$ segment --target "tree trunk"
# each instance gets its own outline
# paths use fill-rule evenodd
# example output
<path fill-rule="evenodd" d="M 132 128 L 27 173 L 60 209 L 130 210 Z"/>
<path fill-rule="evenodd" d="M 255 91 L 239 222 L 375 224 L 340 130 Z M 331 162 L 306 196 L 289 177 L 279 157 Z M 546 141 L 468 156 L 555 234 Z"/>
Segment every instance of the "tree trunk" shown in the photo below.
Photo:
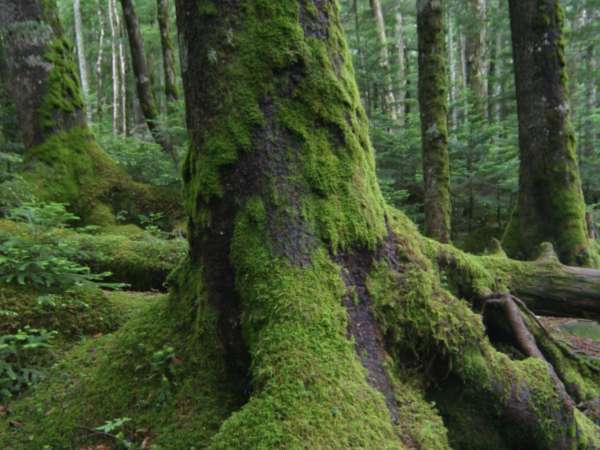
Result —
<path fill-rule="evenodd" d="M 383 84 L 385 104 L 384 108 L 390 115 L 393 120 L 397 119 L 395 98 L 392 83 L 392 79 L 390 71 L 390 62 L 386 32 L 385 20 L 383 14 L 380 2 L 379 0 L 370 0 L 371 9 L 375 20 L 380 49 L 380 64 L 384 73 L 384 86 Z"/>
<path fill-rule="evenodd" d="M 103 74 L 104 49 L 105 29 L 105 18 L 103 9 L 100 0 L 97 0 L 97 12 L 99 27 L 98 50 L 98 54 L 95 68 L 96 76 L 97 103 L 96 110 L 100 121 L 102 119 L 103 105 L 103 82 L 102 78 Z"/>
<path fill-rule="evenodd" d="M 108 5 L 109 21 L 111 33 L 111 52 L 112 82 L 112 109 L 113 131 L 114 134 L 118 134 L 120 130 L 121 122 L 120 123 L 121 107 L 120 96 L 121 92 L 120 87 L 121 86 L 120 79 L 121 77 L 118 54 L 119 44 L 118 28 L 116 20 L 116 15 L 115 0 L 108 0 Z"/>
<path fill-rule="evenodd" d="M 130 45 L 133 70 L 135 75 L 138 97 L 143 114 L 147 125 L 154 139 L 161 147 L 164 152 L 169 155 L 174 162 L 178 160 L 172 144 L 166 131 L 161 125 L 159 121 L 159 116 L 155 98 L 152 90 L 150 74 L 147 65 L 142 37 L 140 32 L 138 19 L 133 4 L 132 0 L 121 0 L 121 3 Z"/>
<path fill-rule="evenodd" d="M 485 5 L 484 0 L 468 0 L 466 3 L 469 11 L 469 15 L 466 26 L 465 37 L 466 69 L 466 79 L 474 109 L 480 117 L 485 117 L 485 109 L 486 89 L 484 79 L 484 64 L 483 62 L 485 38 L 486 16 Z"/>
<path fill-rule="evenodd" d="M 160 32 L 164 74 L 164 85 L 167 104 L 168 108 L 178 101 L 178 93 L 175 68 L 174 55 L 174 46 L 170 35 L 169 18 L 169 5 L 168 0 L 157 0 L 157 15 Z"/>
<path fill-rule="evenodd" d="M 503 244 L 510 255 L 520 258 L 532 258 L 540 242 L 547 241 L 554 245 L 562 262 L 571 265 L 585 265 L 596 264 L 590 247 L 585 220 L 585 209 L 577 160 L 574 132 L 571 126 L 562 35 L 563 12 L 558 0 L 510 1 L 510 11 L 519 125 L 520 168 L 518 203 L 506 232 Z"/>
<path fill-rule="evenodd" d="M 10 81 L 21 132 L 26 150 L 24 157 L 25 167 L 22 176 L 31 186 L 34 194 L 39 200 L 67 203 L 85 222 L 100 225 L 116 224 L 112 208 L 134 211 L 137 205 L 143 205 L 147 208 L 149 198 L 162 202 L 159 190 L 133 182 L 97 145 L 87 125 L 77 68 L 71 46 L 64 36 L 53 0 L 5 0 L 0 6 L 0 29 L 6 53 L 6 75 Z"/>
<path fill-rule="evenodd" d="M 447 13 L 447 26 L 448 30 L 447 37 L 447 47 L 450 84 L 449 99 L 451 114 L 451 121 L 450 125 L 453 130 L 458 126 L 458 110 L 457 103 L 458 97 L 457 90 L 458 82 L 457 71 L 457 66 L 461 58 L 455 58 L 455 30 L 454 32 L 455 27 L 453 18 L 449 11 Z"/>
<path fill-rule="evenodd" d="M 405 61 L 406 44 L 405 43 L 403 17 L 400 7 L 397 7 L 395 15 L 396 21 L 395 35 L 396 43 L 396 52 L 398 81 L 398 87 L 396 97 L 397 105 L 396 109 L 397 111 L 398 125 L 402 127 L 405 125 L 405 110 L 407 79 L 407 73 Z"/>
<path fill-rule="evenodd" d="M 119 104 L 119 109 L 120 125 L 119 123 L 120 130 L 123 135 L 128 135 L 128 130 L 127 121 L 128 117 L 127 110 L 127 69 L 125 48 L 123 43 L 124 39 L 124 33 L 119 12 L 118 12 L 116 0 L 112 0 L 114 11 L 114 17 L 118 38 L 117 43 L 118 49 L 119 79 L 118 77 L 119 84 L 118 88 L 119 92 L 118 98 Z"/>
<path fill-rule="evenodd" d="M 75 26 L 76 48 L 77 50 L 78 64 L 83 98 L 85 105 L 87 121 L 91 123 L 92 117 L 92 111 L 89 105 L 89 94 L 90 92 L 89 87 L 87 63 L 86 59 L 84 42 L 80 0 L 73 0 L 74 22 Z"/>
<path fill-rule="evenodd" d="M 410 354 L 422 360 L 439 356 L 441 365 L 468 386 L 474 399 L 495 405 L 486 409 L 492 421 L 502 421 L 507 448 L 571 448 L 584 441 L 572 401 L 546 362 L 512 361 L 491 349 L 477 318 L 439 284 L 422 251 L 427 246 L 404 217 L 386 210 L 376 183 L 366 123 L 343 40 L 335 1 L 316 2 L 308 9 L 304 0 L 239 3 L 177 0 L 177 6 L 188 122 L 192 143 L 183 171 L 190 222 L 190 261 L 180 273 L 172 302 L 182 306 L 193 290 L 205 293 L 196 299 L 197 322 L 209 327 L 202 334 L 217 337 L 226 372 L 236 381 L 247 380 L 252 390 L 240 409 L 226 420 L 211 441 L 212 448 L 349 448 L 404 448 L 424 445 L 420 422 L 413 429 L 396 378 Z M 451 446 L 433 422 L 430 436 L 437 450 Z M 553 394 L 541 395 L 541 385 Z"/>
<path fill-rule="evenodd" d="M 442 1 L 417 0 L 417 15 L 419 91 L 425 199 L 425 234 L 442 242 L 450 242 L 450 188 L 448 142 L 448 91 L 446 69 L 446 52 Z"/>

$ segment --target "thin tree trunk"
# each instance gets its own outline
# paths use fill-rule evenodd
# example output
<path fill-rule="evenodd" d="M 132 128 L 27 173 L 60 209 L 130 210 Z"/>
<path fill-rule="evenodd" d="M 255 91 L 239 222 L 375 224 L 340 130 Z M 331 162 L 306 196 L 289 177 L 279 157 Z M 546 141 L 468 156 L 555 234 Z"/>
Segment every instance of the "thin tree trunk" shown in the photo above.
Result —
<path fill-rule="evenodd" d="M 127 135 L 128 131 L 127 120 L 128 117 L 127 112 L 127 75 L 126 54 L 123 42 L 125 38 L 119 12 L 115 2 L 118 0 L 113 0 L 115 23 L 118 35 L 118 46 L 119 68 L 119 97 L 120 119 L 121 121 L 120 126 L 120 130 L 123 135 Z"/>
<path fill-rule="evenodd" d="M 118 39 L 119 41 L 118 28 L 116 18 L 115 0 L 108 0 L 109 21 L 111 33 L 111 56 L 112 78 L 112 110 L 113 132 L 115 135 L 119 133 L 121 124 L 120 120 L 121 108 L 120 96 L 121 92 L 121 85 L 120 81 L 121 75 L 119 57 L 119 48 Z"/>
<path fill-rule="evenodd" d="M 97 101 L 96 110 L 99 118 L 101 118 L 103 110 L 103 68 L 104 50 L 105 28 L 105 17 L 102 5 L 100 0 L 97 0 L 97 11 L 99 27 L 98 50 L 98 54 L 95 67 L 96 77 Z"/>
<path fill-rule="evenodd" d="M 394 95 L 390 70 L 390 60 L 388 48 L 388 43 L 387 39 L 385 22 L 381 6 L 380 0 L 370 0 L 371 9 L 375 20 L 380 49 L 380 64 L 384 73 L 384 83 L 383 87 L 384 91 L 383 95 L 385 100 L 384 104 L 384 108 L 390 115 L 393 120 L 397 119 L 395 96 Z"/>
<path fill-rule="evenodd" d="M 585 218 L 585 210 L 575 145 L 575 137 L 570 121 L 570 110 L 567 89 L 567 74 L 564 57 L 564 44 L 562 40 L 563 12 L 558 0 L 510 0 L 510 12 L 519 125 L 520 171 L 519 176 L 519 199 L 504 238 L 504 245 L 510 255 L 522 258 L 531 258 L 540 242 L 547 241 L 554 245 L 562 262 L 571 265 L 585 265 L 594 264 L 590 251 Z"/>
<path fill-rule="evenodd" d="M 462 117 L 463 124 L 469 120 L 469 107 L 467 75 L 467 63 L 466 40 L 465 35 L 461 33 L 459 36 L 459 47 L 461 82 L 461 91 L 463 98 Z"/>
<path fill-rule="evenodd" d="M 152 91 L 151 80 L 144 52 L 144 47 L 142 37 L 140 32 L 138 19 L 133 5 L 132 0 L 121 0 L 121 3 L 130 45 L 132 62 L 139 102 L 147 125 L 155 141 L 161 146 L 162 150 L 172 158 L 176 163 L 177 159 L 174 149 L 166 132 L 159 122 L 159 116 L 155 98 Z"/>
<path fill-rule="evenodd" d="M 448 7 L 447 9 L 447 26 L 448 30 L 447 37 L 447 43 L 448 61 L 450 81 L 449 100 L 450 105 L 449 106 L 451 113 L 451 126 L 454 130 L 458 125 L 457 90 L 458 83 L 457 78 L 457 66 L 456 68 L 458 58 L 455 57 L 455 33 L 454 29 L 455 27 L 453 18 Z"/>
<path fill-rule="evenodd" d="M 89 103 L 89 98 L 90 94 L 88 74 L 87 63 L 86 59 L 84 42 L 82 21 L 80 0 L 73 0 L 74 21 L 75 27 L 75 33 L 78 63 L 79 72 L 83 97 L 85 103 L 87 120 L 91 123 L 92 117 L 92 110 Z"/>
<path fill-rule="evenodd" d="M 469 9 L 469 17 L 467 22 L 465 35 L 466 69 L 466 73 L 467 85 L 470 90 L 471 98 L 475 110 L 480 117 L 485 117 L 486 97 L 486 89 L 484 79 L 484 54 L 486 15 L 484 0 L 467 0 L 466 5 Z"/>
<path fill-rule="evenodd" d="M 169 5 L 168 0 L 157 0 L 157 14 L 160 32 L 164 74 L 164 85 L 167 104 L 168 108 L 178 100 L 178 92 L 176 79 L 173 42 L 170 35 L 169 22 Z"/>
<path fill-rule="evenodd" d="M 450 242 L 450 218 L 451 214 L 448 143 L 448 93 L 446 69 L 446 53 L 442 2 L 437 0 L 417 0 L 417 15 L 419 92 L 425 197 L 425 234 L 441 242 Z"/>
<path fill-rule="evenodd" d="M 399 6 L 398 6 L 395 13 L 396 25 L 395 32 L 398 85 L 396 97 L 397 106 L 396 107 L 399 127 L 405 125 L 405 111 L 406 89 L 406 84 L 407 74 L 405 60 L 405 45 L 403 17 Z"/>

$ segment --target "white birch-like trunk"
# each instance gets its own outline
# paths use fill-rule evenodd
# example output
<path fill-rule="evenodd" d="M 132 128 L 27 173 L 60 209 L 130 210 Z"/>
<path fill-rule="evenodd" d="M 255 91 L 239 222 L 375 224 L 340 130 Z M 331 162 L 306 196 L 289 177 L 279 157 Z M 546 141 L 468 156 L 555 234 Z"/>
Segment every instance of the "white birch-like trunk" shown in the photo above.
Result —
<path fill-rule="evenodd" d="M 98 54 L 95 67 L 96 77 L 97 99 L 97 112 L 100 116 L 102 112 L 102 70 L 104 54 L 105 25 L 105 19 L 103 10 L 101 5 L 100 0 L 97 0 L 97 11 L 99 27 L 98 50 Z"/>
<path fill-rule="evenodd" d="M 385 24 L 380 2 L 379 0 L 370 0 L 371 8 L 375 19 L 378 37 L 381 48 L 380 55 L 380 63 L 385 73 L 384 80 L 385 99 L 386 107 L 392 119 L 397 120 L 395 101 L 390 73 L 389 53 L 388 51 Z"/>
<path fill-rule="evenodd" d="M 80 0 L 73 0 L 74 21 L 75 27 L 75 34 L 77 51 L 78 63 L 82 92 L 84 98 L 87 120 L 89 124 L 92 119 L 92 111 L 89 102 L 89 85 L 87 65 L 85 54 L 83 31 Z"/>
<path fill-rule="evenodd" d="M 455 53 L 454 36 L 454 22 L 450 14 L 447 14 L 447 25 L 448 29 L 447 38 L 447 44 L 448 62 L 450 81 L 450 89 L 448 90 L 451 122 L 451 127 L 456 128 L 458 121 L 458 110 L 456 106 L 457 94 L 457 73 Z"/>
<path fill-rule="evenodd" d="M 395 32 L 396 42 L 396 54 L 398 69 L 398 80 L 399 82 L 397 98 L 397 104 L 396 108 L 398 121 L 400 126 L 405 125 L 405 117 L 406 83 L 405 45 L 403 25 L 403 17 L 399 7 L 398 7 L 395 14 L 396 24 Z"/>
<path fill-rule="evenodd" d="M 112 104 L 113 134 L 117 135 L 119 131 L 120 121 L 119 119 L 120 115 L 120 103 L 119 99 L 120 89 L 120 74 L 118 54 L 118 31 L 115 18 L 116 13 L 115 0 L 108 0 L 108 9 L 111 34 L 112 64 L 112 91 L 113 95 Z"/>
<path fill-rule="evenodd" d="M 126 84 L 127 80 L 126 73 L 126 58 L 124 46 L 125 33 L 121 21 L 119 12 L 116 7 L 116 1 L 112 0 L 115 7 L 115 21 L 119 36 L 118 45 L 120 78 L 120 88 L 119 90 L 121 126 L 121 131 L 123 134 L 127 134 L 127 95 Z"/>

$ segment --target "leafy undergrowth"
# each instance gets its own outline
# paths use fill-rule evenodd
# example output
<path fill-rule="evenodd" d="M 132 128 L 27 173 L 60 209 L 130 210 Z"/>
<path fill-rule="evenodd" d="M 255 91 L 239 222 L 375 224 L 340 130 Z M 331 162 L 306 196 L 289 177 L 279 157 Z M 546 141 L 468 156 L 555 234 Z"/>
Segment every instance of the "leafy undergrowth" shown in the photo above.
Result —
<path fill-rule="evenodd" d="M 149 302 L 145 294 L 140 297 L 148 307 L 139 308 L 139 297 L 126 293 L 110 294 L 125 314 L 134 316 L 116 333 L 87 339 L 77 346 L 52 368 L 47 381 L 37 385 L 29 394 L 10 404 L 0 421 L 0 448 L 9 450 L 46 449 L 68 449 L 101 444 L 113 448 L 130 443 L 139 447 L 144 443 L 145 448 L 166 449 L 180 449 L 201 448 L 218 429 L 223 420 L 235 409 L 236 401 L 229 393 L 235 390 L 224 385 L 222 373 L 216 369 L 190 334 L 183 331 L 176 316 L 170 313 L 168 303 L 164 298 Z"/>
<path fill-rule="evenodd" d="M 131 289 L 138 291 L 160 290 L 164 289 L 164 283 L 168 275 L 185 255 L 187 250 L 187 241 L 183 239 L 166 239 L 133 225 L 121 225 L 99 230 L 94 234 L 77 232 L 68 228 L 51 228 L 43 231 L 52 238 L 52 249 L 61 248 L 69 251 L 69 260 L 90 268 L 94 273 L 111 273 L 104 280 L 111 282 L 128 284 Z M 12 220 L 0 219 L 0 241 L 3 234 L 15 241 L 17 237 L 23 243 L 22 247 L 30 251 L 39 245 L 39 237 L 33 234 L 27 225 Z M 39 262 L 39 257 L 36 253 L 34 262 Z"/>

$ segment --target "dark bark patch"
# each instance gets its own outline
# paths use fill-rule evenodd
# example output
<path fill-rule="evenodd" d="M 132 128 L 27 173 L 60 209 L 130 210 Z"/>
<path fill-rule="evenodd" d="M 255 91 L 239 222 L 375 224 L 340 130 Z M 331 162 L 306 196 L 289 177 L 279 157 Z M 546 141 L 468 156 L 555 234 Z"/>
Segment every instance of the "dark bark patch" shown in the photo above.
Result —
<path fill-rule="evenodd" d="M 341 276 L 347 288 L 348 293 L 342 301 L 348 312 L 349 321 L 348 328 L 348 336 L 354 339 L 356 352 L 368 373 L 367 378 L 369 384 L 383 394 L 393 423 L 397 424 L 399 420 L 399 411 L 392 384 L 385 367 L 386 354 L 382 335 L 371 308 L 371 303 L 366 286 L 366 279 L 374 260 L 372 251 L 364 250 L 355 250 L 355 251 L 338 255 L 334 258 L 342 267 Z"/>

